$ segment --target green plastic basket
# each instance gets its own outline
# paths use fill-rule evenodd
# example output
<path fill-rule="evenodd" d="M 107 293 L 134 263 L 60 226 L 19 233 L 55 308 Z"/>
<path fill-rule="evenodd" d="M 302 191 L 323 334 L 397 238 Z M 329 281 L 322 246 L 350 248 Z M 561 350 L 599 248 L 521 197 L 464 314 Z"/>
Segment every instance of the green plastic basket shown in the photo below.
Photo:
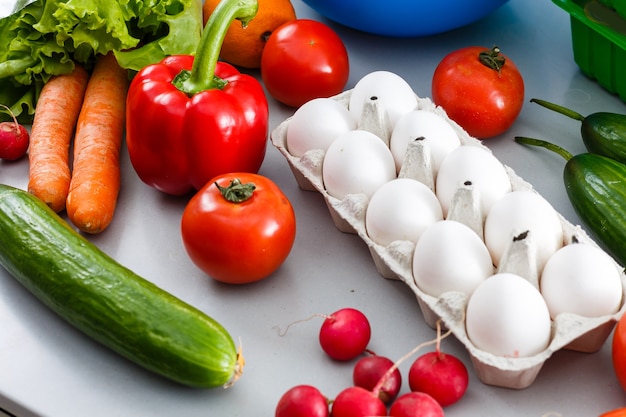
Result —
<path fill-rule="evenodd" d="M 615 12 L 603 7 L 598 0 L 551 0 L 570 14 L 574 60 L 584 74 L 595 80 L 608 91 L 617 95 L 626 103 L 626 21 Z"/>

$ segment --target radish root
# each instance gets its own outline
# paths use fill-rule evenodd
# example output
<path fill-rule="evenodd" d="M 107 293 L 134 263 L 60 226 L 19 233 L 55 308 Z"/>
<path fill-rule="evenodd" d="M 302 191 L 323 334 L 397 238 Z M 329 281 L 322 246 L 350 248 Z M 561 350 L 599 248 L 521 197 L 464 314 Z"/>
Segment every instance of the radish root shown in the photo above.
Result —
<path fill-rule="evenodd" d="M 417 346 L 412 350 L 403 356 L 398 360 L 385 372 L 376 385 L 372 390 L 374 395 L 378 396 L 385 382 L 391 375 L 400 365 L 403 362 L 413 355 L 421 349 L 429 345 L 436 344 L 438 353 L 440 346 L 440 341 L 452 334 L 452 332 L 449 328 L 443 335 L 441 332 L 441 320 L 437 320 L 437 336 L 435 339 L 422 343 Z"/>
<path fill-rule="evenodd" d="M 289 329 L 292 325 L 298 324 L 309 321 L 315 318 L 321 318 L 326 319 L 331 318 L 331 315 L 319 313 L 317 313 L 307 318 L 298 320 L 290 323 L 287 326 L 284 330 L 281 330 L 279 326 L 274 326 L 274 327 L 278 332 L 279 336 L 282 337 L 286 335 Z"/>

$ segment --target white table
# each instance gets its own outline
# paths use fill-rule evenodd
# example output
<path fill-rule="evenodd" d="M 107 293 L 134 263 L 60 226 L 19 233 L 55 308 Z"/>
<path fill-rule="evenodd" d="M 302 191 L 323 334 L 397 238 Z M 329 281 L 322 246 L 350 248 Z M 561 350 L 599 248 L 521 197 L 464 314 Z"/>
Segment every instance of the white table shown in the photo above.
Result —
<path fill-rule="evenodd" d="M 433 330 L 424 323 L 413 294 L 402 284 L 379 277 L 366 247 L 357 237 L 336 231 L 320 194 L 299 190 L 284 158 L 270 145 L 261 173 L 276 181 L 293 203 L 298 221 L 298 236 L 290 257 L 274 276 L 257 284 L 237 287 L 218 284 L 198 271 L 186 256 L 180 239 L 179 220 L 186 200 L 164 196 L 140 182 L 130 166 L 126 152 L 123 159 L 123 184 L 116 218 L 106 232 L 91 239 L 120 262 L 216 318 L 237 338 L 242 337 L 247 363 L 244 376 L 232 389 L 203 391 L 181 387 L 146 372 L 91 341 L 50 312 L 5 272 L 0 270 L 0 407 L 18 416 L 81 417 L 174 415 L 179 416 L 271 416 L 279 397 L 291 386 L 304 383 L 316 385 L 330 398 L 350 384 L 352 363 L 335 363 L 326 358 L 317 344 L 318 321 L 293 326 L 286 336 L 280 337 L 275 328 L 318 312 L 329 313 L 343 307 L 357 307 L 367 314 L 374 328 L 370 349 L 396 359 L 418 344 L 435 336 Z M 525 78 L 527 98 L 539 97 L 571 107 L 584 114 L 600 111 L 626 112 L 624 103 L 581 74 L 573 59 L 568 15 L 548 0 L 513 0 L 479 23 L 451 32 L 426 38 L 390 39 L 361 33 L 328 22 L 343 39 L 349 51 L 352 66 L 348 89 L 367 72 L 386 68 L 403 76 L 420 96 L 429 96 L 432 72 L 446 53 L 467 45 L 498 46 L 515 61 Z M 595 355 L 561 351 L 548 360 L 531 387 L 520 391 L 486 386 L 476 379 L 465 351 L 455 339 L 447 338 L 441 348 L 464 359 L 470 369 L 470 386 L 465 398 L 445 411 L 447 416 L 487 415 L 540 417 L 554 411 L 565 417 L 596 416 L 604 411 L 626 405 L 626 398 L 612 372 L 609 343 Z M 516 124 L 508 133 L 484 143 L 506 164 L 531 183 L 572 223 L 580 223 L 565 195 L 561 177 L 564 161 L 556 155 L 516 145 L 512 140 L 516 134 L 550 139 L 575 153 L 584 152 L 578 123 L 527 102 Z M 27 161 L 0 164 L 0 182 L 24 188 L 27 180 Z M 270 99 L 272 129 L 294 112 Z M 323 19 L 299 0 L 293 0 L 299 17 Z M 401 367 L 405 377 L 410 361 Z"/>

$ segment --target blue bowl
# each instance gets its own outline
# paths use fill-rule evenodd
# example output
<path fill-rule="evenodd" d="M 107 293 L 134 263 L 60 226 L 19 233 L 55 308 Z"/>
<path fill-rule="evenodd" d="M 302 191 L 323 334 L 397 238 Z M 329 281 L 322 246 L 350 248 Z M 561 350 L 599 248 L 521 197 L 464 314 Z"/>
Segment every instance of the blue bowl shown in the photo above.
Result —
<path fill-rule="evenodd" d="M 386 36 L 399 37 L 414 37 L 431 35 L 444 32 L 470 24 L 489 14 L 507 2 L 509 0 L 302 0 L 317 12 L 329 19 L 348 27 L 369 33 Z"/>

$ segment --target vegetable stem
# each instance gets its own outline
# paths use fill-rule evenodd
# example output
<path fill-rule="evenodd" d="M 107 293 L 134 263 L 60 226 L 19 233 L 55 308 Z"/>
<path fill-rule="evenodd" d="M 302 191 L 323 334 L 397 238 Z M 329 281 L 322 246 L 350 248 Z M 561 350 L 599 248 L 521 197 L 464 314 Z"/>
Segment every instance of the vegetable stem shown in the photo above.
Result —
<path fill-rule="evenodd" d="M 535 146 L 539 146 L 547 149 L 558 154 L 566 160 L 570 160 L 573 156 L 570 152 L 563 148 L 555 144 L 543 140 L 525 137 L 515 137 L 514 139 L 517 143 Z"/>
<path fill-rule="evenodd" d="M 479 53 L 479 59 L 482 64 L 500 73 L 501 69 L 505 64 L 505 58 L 500 52 L 500 47 L 495 46 L 489 50 L 484 51 Z"/>
<path fill-rule="evenodd" d="M 216 181 L 215 184 L 216 186 L 227 201 L 238 204 L 250 199 L 253 195 L 256 188 L 255 184 L 251 183 L 242 183 L 240 179 L 237 178 L 232 180 L 228 186 L 224 187 L 220 186 Z"/>
<path fill-rule="evenodd" d="M 562 114 L 575 120 L 584 121 L 585 117 L 582 115 L 574 111 L 563 106 L 540 99 L 532 98 L 529 102 L 534 103 L 541 105 L 541 106 L 551 110 Z"/>
<path fill-rule="evenodd" d="M 228 82 L 216 76 L 215 71 L 221 48 L 227 32 L 233 20 L 239 20 L 244 27 L 255 17 L 258 9 L 258 0 L 221 0 L 209 18 L 205 27 L 199 44 L 191 71 L 182 71 L 173 81 L 177 88 L 189 95 L 193 95 L 202 91 L 213 89 L 222 89 Z"/>

